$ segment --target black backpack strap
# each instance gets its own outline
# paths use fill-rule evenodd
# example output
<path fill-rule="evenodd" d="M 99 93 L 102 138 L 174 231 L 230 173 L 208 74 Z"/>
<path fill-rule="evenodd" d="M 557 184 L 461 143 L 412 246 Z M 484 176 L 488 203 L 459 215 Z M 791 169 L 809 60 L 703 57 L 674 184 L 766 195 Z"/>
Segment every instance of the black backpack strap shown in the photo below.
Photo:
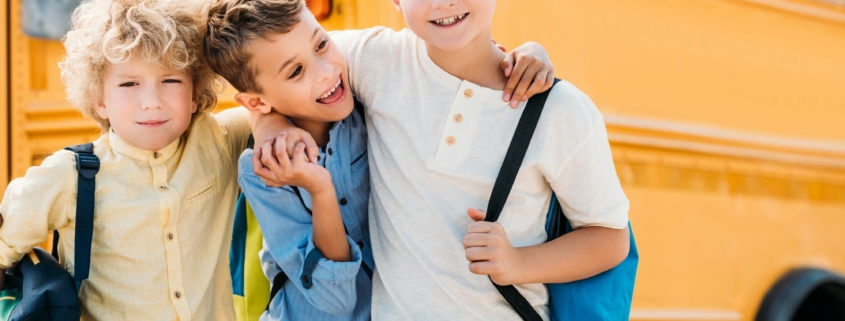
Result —
<path fill-rule="evenodd" d="M 485 221 L 492 222 L 497 221 L 507 199 L 528 148 L 535 129 L 542 113 L 546 100 L 551 89 L 530 98 L 520 118 L 492 191 L 488 204 Z M 523 320 L 530 321 L 542 321 L 541 317 L 531 305 L 513 285 L 502 286 L 492 282 L 496 288 L 509 304 L 513 307 Z M 555 79 L 553 84 L 557 84 L 560 79 Z"/>
<path fill-rule="evenodd" d="M 280 290 L 289 279 L 285 272 L 280 269 L 279 273 L 274 277 L 270 294 L 267 307 L 264 310 L 269 311 L 270 304 Z"/>
<path fill-rule="evenodd" d="M 70 146 L 64 149 L 73 151 L 76 155 L 78 179 L 76 213 L 75 248 L 74 276 L 77 292 L 82 281 L 88 278 L 90 267 L 90 259 L 93 231 L 95 188 L 95 176 L 98 172 L 100 168 L 99 158 L 93 152 L 93 143 L 89 143 L 80 145 Z M 59 241 L 57 236 L 54 240 L 54 246 Z"/>

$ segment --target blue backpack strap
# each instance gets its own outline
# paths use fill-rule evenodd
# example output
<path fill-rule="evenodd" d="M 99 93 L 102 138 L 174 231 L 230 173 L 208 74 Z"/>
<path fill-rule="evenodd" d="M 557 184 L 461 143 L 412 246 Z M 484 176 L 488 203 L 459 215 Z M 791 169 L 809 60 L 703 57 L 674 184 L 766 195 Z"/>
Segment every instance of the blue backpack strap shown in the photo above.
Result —
<path fill-rule="evenodd" d="M 71 146 L 64 148 L 67 150 L 73 151 L 76 155 L 78 179 L 76 213 L 75 250 L 74 274 L 73 278 L 78 292 L 82 281 L 87 279 L 89 275 L 90 265 L 90 259 L 93 230 L 95 190 L 95 176 L 98 172 L 100 168 L 99 158 L 93 152 L 93 143 L 88 143 L 79 145 Z M 53 243 L 57 242 L 57 237 Z"/>
<path fill-rule="evenodd" d="M 520 118 L 512 140 L 507 151 L 502 165 L 494 185 L 488 204 L 485 221 L 495 222 L 499 217 L 510 192 L 531 140 L 545 104 L 546 100 L 551 89 L 530 98 Z M 520 292 L 512 285 L 502 286 L 493 282 L 494 286 L 524 321 L 541 321 L 542 319 Z M 560 80 L 555 78 L 552 88 Z"/>

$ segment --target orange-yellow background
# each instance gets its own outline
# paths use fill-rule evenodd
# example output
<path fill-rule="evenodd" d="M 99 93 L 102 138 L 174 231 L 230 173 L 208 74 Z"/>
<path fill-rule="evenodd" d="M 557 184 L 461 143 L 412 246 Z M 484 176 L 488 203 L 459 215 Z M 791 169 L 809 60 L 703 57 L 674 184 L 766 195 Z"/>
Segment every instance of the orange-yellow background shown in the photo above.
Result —
<path fill-rule="evenodd" d="M 818 267 L 845 275 L 845 81 L 845 0 L 498 0 L 494 28 L 495 40 L 512 48 L 528 40 L 542 43 L 551 54 L 558 76 L 573 83 L 589 94 L 605 116 L 618 175 L 632 203 L 630 215 L 642 256 L 631 320 L 753 320 L 763 296 L 782 275 L 796 267 Z M 0 7 L 0 128 L 0 182 L 23 175 L 27 168 L 63 146 L 94 139 L 99 135 L 93 122 L 83 119 L 65 102 L 57 66 L 63 52 L 60 42 L 28 38 L 20 32 L 19 0 L 5 0 Z M 333 0 L 324 25 L 329 29 L 360 28 L 381 24 L 401 29 L 403 22 L 389 0 Z M 221 108 L 233 106 L 231 90 L 221 94 Z"/>

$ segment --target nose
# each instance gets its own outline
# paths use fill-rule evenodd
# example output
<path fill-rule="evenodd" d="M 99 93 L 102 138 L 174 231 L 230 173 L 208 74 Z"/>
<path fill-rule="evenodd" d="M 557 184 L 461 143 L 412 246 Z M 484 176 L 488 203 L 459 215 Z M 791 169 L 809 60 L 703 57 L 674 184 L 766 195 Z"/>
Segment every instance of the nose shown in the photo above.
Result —
<path fill-rule="evenodd" d="M 439 9 L 448 8 L 453 6 L 456 5 L 456 4 L 458 0 L 435 0 L 431 3 L 433 7 Z"/>
<path fill-rule="evenodd" d="M 146 86 L 145 90 L 142 91 L 141 102 L 140 100 L 142 110 L 153 109 L 162 109 L 162 104 L 161 93 L 159 90 L 158 86 Z"/>
<path fill-rule="evenodd" d="M 335 76 L 337 76 L 338 72 L 336 72 L 334 66 L 330 63 L 328 61 L 322 60 L 318 65 L 316 72 L 317 72 L 317 76 L 315 80 L 318 84 L 322 84 L 326 82 L 334 80 Z"/>

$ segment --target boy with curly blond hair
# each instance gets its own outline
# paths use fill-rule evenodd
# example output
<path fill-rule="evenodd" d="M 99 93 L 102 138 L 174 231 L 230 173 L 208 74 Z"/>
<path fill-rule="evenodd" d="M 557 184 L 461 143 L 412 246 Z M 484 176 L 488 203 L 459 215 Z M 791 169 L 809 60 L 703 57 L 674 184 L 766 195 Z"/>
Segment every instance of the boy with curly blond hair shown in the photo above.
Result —
<path fill-rule="evenodd" d="M 231 237 L 232 215 L 238 192 L 235 170 L 239 154 L 246 146 L 250 131 L 247 111 L 241 108 L 210 115 L 216 103 L 215 76 L 200 54 L 205 16 L 200 2 L 157 0 L 127 1 L 91 0 L 80 4 L 73 16 L 73 27 L 64 41 L 67 54 L 60 66 L 70 102 L 100 125 L 103 135 L 93 143 L 93 152 L 102 162 L 96 179 L 94 223 L 90 275 L 78 290 L 83 320 L 234 320 L 227 254 Z M 51 230 L 58 230 L 61 236 L 58 251 L 63 266 L 74 274 L 77 177 L 75 155 L 72 151 L 60 150 L 10 183 L 0 206 L 3 223 L 0 227 L 0 268 L 10 268 L 35 246 L 43 242 Z"/>

